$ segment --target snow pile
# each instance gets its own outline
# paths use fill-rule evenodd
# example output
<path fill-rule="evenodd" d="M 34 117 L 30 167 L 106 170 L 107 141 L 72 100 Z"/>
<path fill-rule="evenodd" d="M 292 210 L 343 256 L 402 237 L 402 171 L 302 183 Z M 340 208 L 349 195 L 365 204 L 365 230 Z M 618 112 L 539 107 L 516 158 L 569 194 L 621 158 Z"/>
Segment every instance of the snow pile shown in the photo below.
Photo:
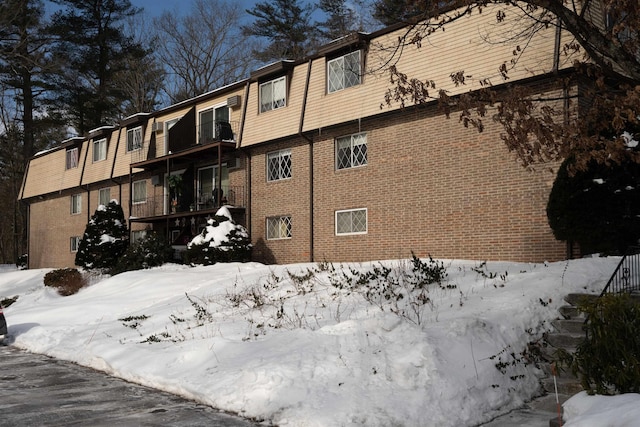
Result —
<path fill-rule="evenodd" d="M 539 369 L 525 363 L 520 354 L 529 342 L 538 338 L 556 315 L 564 295 L 571 292 L 599 292 L 620 258 L 597 258 L 550 264 L 444 261 L 448 276 L 442 285 L 429 285 L 425 298 L 414 300 L 408 292 L 396 301 L 382 297 L 388 290 L 370 285 L 368 295 L 361 291 L 360 278 L 367 277 L 382 286 L 384 281 L 376 281 L 374 271 L 389 271 L 389 277 L 411 270 L 410 260 L 355 264 L 304 264 L 269 266 L 256 263 L 234 263 L 192 268 L 174 265 L 124 273 L 98 282 L 72 296 L 63 297 L 43 286 L 42 279 L 48 270 L 0 271 L 0 297 L 20 296 L 5 312 L 14 346 L 82 364 L 134 382 L 169 391 L 220 409 L 282 426 L 475 426 L 522 405 L 538 393 Z"/>

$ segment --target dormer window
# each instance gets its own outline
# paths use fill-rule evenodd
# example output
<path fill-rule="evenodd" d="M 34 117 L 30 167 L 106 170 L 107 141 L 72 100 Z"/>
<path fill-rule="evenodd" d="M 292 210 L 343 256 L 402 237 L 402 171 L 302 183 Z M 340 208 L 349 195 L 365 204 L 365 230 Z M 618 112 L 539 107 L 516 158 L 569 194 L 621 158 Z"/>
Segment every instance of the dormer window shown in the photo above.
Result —
<path fill-rule="evenodd" d="M 104 138 L 93 141 L 93 162 L 98 162 L 106 159 L 107 147 L 107 138 Z"/>
<path fill-rule="evenodd" d="M 328 93 L 332 93 L 357 85 L 361 84 L 361 52 L 358 50 L 330 60 L 327 63 L 327 78 L 328 76 L 327 87 Z"/>
<path fill-rule="evenodd" d="M 260 112 L 262 113 L 268 111 L 277 109 L 286 106 L 286 78 L 285 76 L 260 84 Z"/>
<path fill-rule="evenodd" d="M 142 148 L 142 126 L 137 127 L 133 128 L 127 130 L 127 152 L 138 150 Z"/>
<path fill-rule="evenodd" d="M 67 170 L 71 169 L 79 167 L 78 166 L 78 157 L 79 151 L 77 147 L 73 147 L 75 148 L 70 148 L 66 150 L 66 168 Z"/>

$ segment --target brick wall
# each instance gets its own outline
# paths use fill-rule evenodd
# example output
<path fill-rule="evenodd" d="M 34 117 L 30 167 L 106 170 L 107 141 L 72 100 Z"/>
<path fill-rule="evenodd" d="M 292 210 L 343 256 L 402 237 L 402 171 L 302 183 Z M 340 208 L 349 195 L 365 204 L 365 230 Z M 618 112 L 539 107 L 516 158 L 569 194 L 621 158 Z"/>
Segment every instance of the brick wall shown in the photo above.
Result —
<path fill-rule="evenodd" d="M 313 193 L 313 249 L 310 248 L 309 179 L 309 144 L 301 138 L 269 145 L 252 151 L 252 237 L 256 246 L 256 260 L 283 263 L 308 261 L 311 250 L 315 261 L 359 261 L 408 257 L 413 250 L 418 256 L 488 260 L 537 261 L 561 259 L 565 257 L 565 244 L 554 239 L 546 220 L 546 202 L 554 177 L 547 169 L 533 172 L 524 169 L 506 149 L 499 136 L 501 128 L 487 119 L 484 133 L 464 128 L 455 117 L 446 120 L 435 108 L 419 108 L 313 133 L 314 188 Z M 346 170 L 335 170 L 334 138 L 366 131 L 368 144 L 368 165 Z M 265 174 L 265 152 L 292 147 L 293 175 L 289 180 L 267 184 Z M 335 210 L 366 208 L 368 212 L 368 232 L 363 235 L 335 236 Z M 267 215 L 292 215 L 293 231 L 291 240 L 266 241 L 264 223 Z"/>

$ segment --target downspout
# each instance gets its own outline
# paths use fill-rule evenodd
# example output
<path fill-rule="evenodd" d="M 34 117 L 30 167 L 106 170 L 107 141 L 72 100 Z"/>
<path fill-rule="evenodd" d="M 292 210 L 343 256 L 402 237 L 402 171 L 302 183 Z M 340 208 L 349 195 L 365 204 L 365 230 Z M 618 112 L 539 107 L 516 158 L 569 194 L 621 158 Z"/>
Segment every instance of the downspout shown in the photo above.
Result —
<path fill-rule="evenodd" d="M 118 132 L 118 136 L 116 141 L 116 145 L 114 155 L 114 159 L 112 165 L 110 176 L 110 181 L 118 185 L 118 199 L 121 206 L 122 202 L 122 183 L 114 178 L 115 166 L 117 158 L 119 146 L 121 135 L 122 128 L 120 125 Z M 131 209 L 129 209 L 129 218 L 131 215 Z M 128 221 L 128 227 L 130 230 L 130 221 Z M 131 167 L 130 169 L 130 175 L 131 173 Z"/>
<path fill-rule="evenodd" d="M 555 30 L 555 37 L 553 59 L 553 64 L 552 69 L 554 73 L 557 73 L 559 69 L 561 38 L 561 33 L 562 31 L 561 26 L 561 22 L 559 18 L 557 18 L 557 24 Z"/>
<path fill-rule="evenodd" d="M 312 62 L 311 58 L 308 63 L 307 77 L 306 78 L 301 112 L 298 135 L 308 141 L 309 145 L 309 218 L 310 224 L 309 247 L 309 261 L 314 262 L 314 166 L 313 139 L 307 136 L 303 132 L 304 120 L 305 116 L 311 71 Z"/>
<path fill-rule="evenodd" d="M 87 139 L 87 146 L 85 152 L 81 174 L 80 178 L 79 187 L 83 189 L 83 184 L 82 184 L 86 167 L 86 163 L 88 155 L 89 149 L 89 143 Z M 85 187 L 87 194 L 87 224 L 90 220 L 91 216 L 90 191 L 90 187 L 88 183 Z"/>
<path fill-rule="evenodd" d="M 25 237 L 26 239 L 27 267 L 26 265 L 27 269 L 31 268 L 30 259 L 30 204 L 24 200 L 24 193 L 26 185 L 26 178 L 28 174 L 30 166 L 30 159 L 26 165 L 21 188 L 19 199 L 20 203 L 24 204 L 26 208 L 24 221 L 23 226 L 26 233 Z"/>
<path fill-rule="evenodd" d="M 237 144 L 236 147 L 244 156 L 246 166 L 245 173 L 245 180 L 247 188 L 245 195 L 246 206 L 245 207 L 245 225 L 250 237 L 251 235 L 251 190 L 251 158 L 249 153 L 242 148 L 242 140 L 247 110 L 248 99 L 250 86 L 250 82 L 248 80 L 245 87 L 244 103 L 243 101 L 241 120 Z"/>

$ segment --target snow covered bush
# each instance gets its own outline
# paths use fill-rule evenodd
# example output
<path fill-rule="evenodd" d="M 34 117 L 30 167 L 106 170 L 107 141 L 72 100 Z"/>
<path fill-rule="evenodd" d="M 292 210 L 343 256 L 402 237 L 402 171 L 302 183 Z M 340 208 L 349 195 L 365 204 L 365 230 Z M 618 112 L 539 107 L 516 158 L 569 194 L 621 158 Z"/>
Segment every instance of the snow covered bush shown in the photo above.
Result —
<path fill-rule="evenodd" d="M 216 213 L 214 217 L 208 220 L 207 225 L 199 235 L 195 236 L 187 246 L 187 250 L 184 255 L 184 261 L 192 265 L 212 265 L 219 262 L 245 262 L 250 260 L 252 247 L 247 230 L 242 226 L 234 222 L 229 211 L 226 207 L 222 207 Z"/>
<path fill-rule="evenodd" d="M 130 244 L 126 251 L 118 260 L 115 266 L 110 270 L 110 274 L 113 275 L 127 271 L 138 270 L 159 266 L 172 259 L 173 250 L 168 241 L 157 234 L 158 233 L 148 232 L 145 237 Z"/>
<path fill-rule="evenodd" d="M 549 224 L 558 240 L 572 241 L 579 243 L 582 254 L 600 253 L 623 253 L 630 246 L 636 245 L 640 236 L 640 164 L 625 160 L 622 164 L 605 165 L 593 162 L 584 170 L 575 170 L 575 158 L 569 158 L 561 165 L 549 197 L 547 212 Z"/>
<path fill-rule="evenodd" d="M 75 264 L 89 270 L 106 270 L 113 267 L 126 250 L 128 243 L 128 231 L 122 208 L 116 200 L 112 200 L 107 206 L 99 205 L 86 227 L 85 231 L 79 245 L 75 260 Z"/>
<path fill-rule="evenodd" d="M 65 268 L 63 269 L 59 269 L 48 272 L 44 277 L 44 285 L 48 287 L 52 287 L 57 289 L 59 294 L 63 296 L 68 296 L 77 293 L 80 289 L 86 285 L 86 280 L 78 270 L 74 268 Z"/>

